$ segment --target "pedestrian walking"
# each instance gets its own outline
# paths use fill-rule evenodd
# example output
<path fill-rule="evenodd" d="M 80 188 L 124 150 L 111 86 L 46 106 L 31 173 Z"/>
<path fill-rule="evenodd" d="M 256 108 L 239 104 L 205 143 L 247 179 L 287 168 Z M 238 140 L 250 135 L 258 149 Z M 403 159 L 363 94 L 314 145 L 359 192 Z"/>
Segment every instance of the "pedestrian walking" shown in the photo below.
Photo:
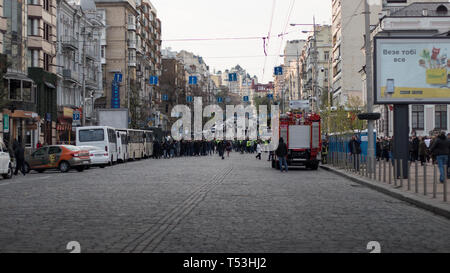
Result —
<path fill-rule="evenodd" d="M 349 147 L 350 154 L 353 158 L 354 165 L 354 169 L 357 171 L 359 171 L 359 155 L 362 153 L 360 145 L 361 143 L 356 136 L 357 135 L 353 135 L 348 145 Z"/>
<path fill-rule="evenodd" d="M 440 173 L 440 182 L 443 183 L 446 178 L 445 175 L 446 177 L 444 166 L 448 166 L 449 146 L 449 141 L 444 132 L 443 132 L 438 135 L 438 136 L 433 143 L 430 149 L 432 153 L 436 158 L 438 165 Z"/>
<path fill-rule="evenodd" d="M 25 177 L 26 173 L 24 169 L 24 148 L 23 148 L 21 140 L 14 142 L 14 153 L 16 161 L 16 168 L 14 174 L 14 175 L 18 175 L 18 171 L 20 170 Z"/>
<path fill-rule="evenodd" d="M 287 157 L 288 149 L 287 151 L 287 146 L 284 142 L 284 138 L 280 138 L 278 147 L 276 151 L 276 156 L 278 157 L 279 163 L 280 171 L 283 172 L 283 166 L 285 167 L 285 171 L 288 172 Z"/>
<path fill-rule="evenodd" d="M 424 140 L 424 137 L 420 137 L 419 144 L 419 151 L 418 149 L 419 157 L 422 167 L 425 164 L 427 155 L 427 148 L 426 144 Z"/>
<path fill-rule="evenodd" d="M 232 145 L 230 141 L 227 141 L 226 145 L 227 157 L 229 157 L 230 153 L 232 150 Z"/>
<path fill-rule="evenodd" d="M 258 142 L 256 146 L 256 150 L 257 154 L 256 159 L 257 157 L 260 161 L 261 159 L 261 144 Z"/>

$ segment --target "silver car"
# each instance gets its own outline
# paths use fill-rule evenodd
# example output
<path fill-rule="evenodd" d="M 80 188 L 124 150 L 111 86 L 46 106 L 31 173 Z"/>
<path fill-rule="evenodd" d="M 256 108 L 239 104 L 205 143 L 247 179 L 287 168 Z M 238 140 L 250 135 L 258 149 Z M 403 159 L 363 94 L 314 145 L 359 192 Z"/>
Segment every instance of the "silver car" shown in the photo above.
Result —
<path fill-rule="evenodd" d="M 98 167 L 103 168 L 108 165 L 109 165 L 110 160 L 107 152 L 97 147 L 93 146 L 76 146 L 81 149 L 89 151 L 90 161 L 91 159 L 91 165 L 89 166 L 100 166 Z"/>

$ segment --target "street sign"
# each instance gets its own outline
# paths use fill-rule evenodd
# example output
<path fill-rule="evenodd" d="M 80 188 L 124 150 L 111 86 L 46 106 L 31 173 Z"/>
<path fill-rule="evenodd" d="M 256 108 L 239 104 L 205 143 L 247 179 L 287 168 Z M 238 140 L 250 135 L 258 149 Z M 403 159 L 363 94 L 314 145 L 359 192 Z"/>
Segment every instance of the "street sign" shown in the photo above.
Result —
<path fill-rule="evenodd" d="M 187 96 L 187 102 L 193 102 L 193 97 L 191 96 Z"/>
<path fill-rule="evenodd" d="M 273 99 L 273 94 L 269 94 L 267 95 L 268 99 Z"/>
<path fill-rule="evenodd" d="M 197 76 L 189 76 L 189 85 L 197 85 Z"/>
<path fill-rule="evenodd" d="M 81 114 L 80 111 L 74 111 L 73 114 L 73 123 L 71 123 L 75 126 L 77 126 L 81 125 L 81 121 L 80 118 Z"/>
<path fill-rule="evenodd" d="M 149 81 L 150 85 L 158 85 L 158 80 L 159 80 L 157 76 L 151 76 Z"/>
<path fill-rule="evenodd" d="M 243 98 L 244 102 L 248 102 L 249 101 L 249 97 L 248 96 L 244 96 Z"/>
<path fill-rule="evenodd" d="M 222 103 L 223 102 L 223 98 L 222 97 L 218 97 L 217 100 L 218 103 Z"/>
<path fill-rule="evenodd" d="M 228 76 L 229 76 L 229 80 L 230 82 L 234 82 L 237 81 L 237 73 L 229 73 Z"/>
<path fill-rule="evenodd" d="M 10 125 L 9 120 L 9 115 L 5 114 L 3 117 L 3 132 L 5 133 L 9 133 L 9 126 L 10 128 L 9 123 Z"/>
<path fill-rule="evenodd" d="M 113 82 L 112 85 L 112 89 L 111 104 L 111 108 L 118 109 L 116 108 L 120 108 L 120 87 L 118 83 L 117 82 Z"/>
<path fill-rule="evenodd" d="M 52 121 L 51 117 L 51 113 L 45 113 L 45 120 L 49 122 L 51 122 Z"/>
<path fill-rule="evenodd" d="M 277 66 L 279 67 L 275 67 L 274 72 L 274 73 L 276 76 L 281 75 L 283 75 L 283 67 L 281 66 Z"/>
<path fill-rule="evenodd" d="M 114 80 L 115 82 L 120 83 L 122 82 L 122 75 L 121 73 L 118 73 L 114 74 Z"/>
<path fill-rule="evenodd" d="M 166 94 L 165 93 L 162 97 L 163 102 L 164 101 L 168 101 L 168 95 Z"/>
<path fill-rule="evenodd" d="M 306 111 L 310 109 L 310 104 L 308 100 L 298 100 L 294 101 L 290 101 L 289 103 L 289 107 L 294 110 L 304 110 Z"/>
<path fill-rule="evenodd" d="M 231 102 L 231 98 L 229 97 L 228 97 L 225 99 L 226 103 L 230 103 Z"/>

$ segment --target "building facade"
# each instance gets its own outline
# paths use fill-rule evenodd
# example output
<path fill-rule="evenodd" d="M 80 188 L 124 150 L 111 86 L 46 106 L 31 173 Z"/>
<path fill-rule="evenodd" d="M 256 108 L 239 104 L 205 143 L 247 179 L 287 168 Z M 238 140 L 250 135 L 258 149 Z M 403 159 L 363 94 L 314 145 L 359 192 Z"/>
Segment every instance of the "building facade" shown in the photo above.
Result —
<path fill-rule="evenodd" d="M 58 108 L 57 129 L 57 143 L 74 143 L 75 136 L 71 126 L 91 125 L 95 125 L 94 101 L 103 95 L 102 77 L 101 52 L 101 35 L 105 27 L 102 22 L 101 14 L 98 14 L 93 0 L 62 0 L 58 2 L 57 51 L 57 74 L 58 78 L 57 91 L 57 104 Z M 80 113 L 80 120 L 73 120 L 74 111 Z"/>
<path fill-rule="evenodd" d="M 380 21 L 375 30 L 373 31 L 372 36 L 386 36 L 395 37 L 399 36 L 418 37 L 423 37 L 450 36 L 450 3 L 446 2 L 427 3 L 423 2 L 415 3 L 385 3 L 380 17 Z M 432 105 L 414 104 L 409 106 L 409 133 L 419 135 L 417 136 L 432 135 L 438 131 L 444 131 L 449 132 L 450 124 L 450 105 L 446 104 Z M 374 105 L 374 111 L 381 113 L 381 119 L 375 122 L 375 128 L 380 136 L 392 136 L 394 131 L 394 120 L 393 105 Z M 363 89 L 366 89 L 365 81 L 366 77 L 364 69 L 362 71 Z"/>

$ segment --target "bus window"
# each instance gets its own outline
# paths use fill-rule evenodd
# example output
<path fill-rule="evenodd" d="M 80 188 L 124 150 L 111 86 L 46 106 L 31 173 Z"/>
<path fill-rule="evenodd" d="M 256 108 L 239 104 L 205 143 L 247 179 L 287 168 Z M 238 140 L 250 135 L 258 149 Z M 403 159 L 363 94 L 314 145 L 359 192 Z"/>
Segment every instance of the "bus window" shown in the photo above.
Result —
<path fill-rule="evenodd" d="M 80 130 L 79 133 L 79 141 L 82 142 L 91 142 L 104 141 L 104 130 L 102 129 L 91 129 L 89 130 Z"/>

